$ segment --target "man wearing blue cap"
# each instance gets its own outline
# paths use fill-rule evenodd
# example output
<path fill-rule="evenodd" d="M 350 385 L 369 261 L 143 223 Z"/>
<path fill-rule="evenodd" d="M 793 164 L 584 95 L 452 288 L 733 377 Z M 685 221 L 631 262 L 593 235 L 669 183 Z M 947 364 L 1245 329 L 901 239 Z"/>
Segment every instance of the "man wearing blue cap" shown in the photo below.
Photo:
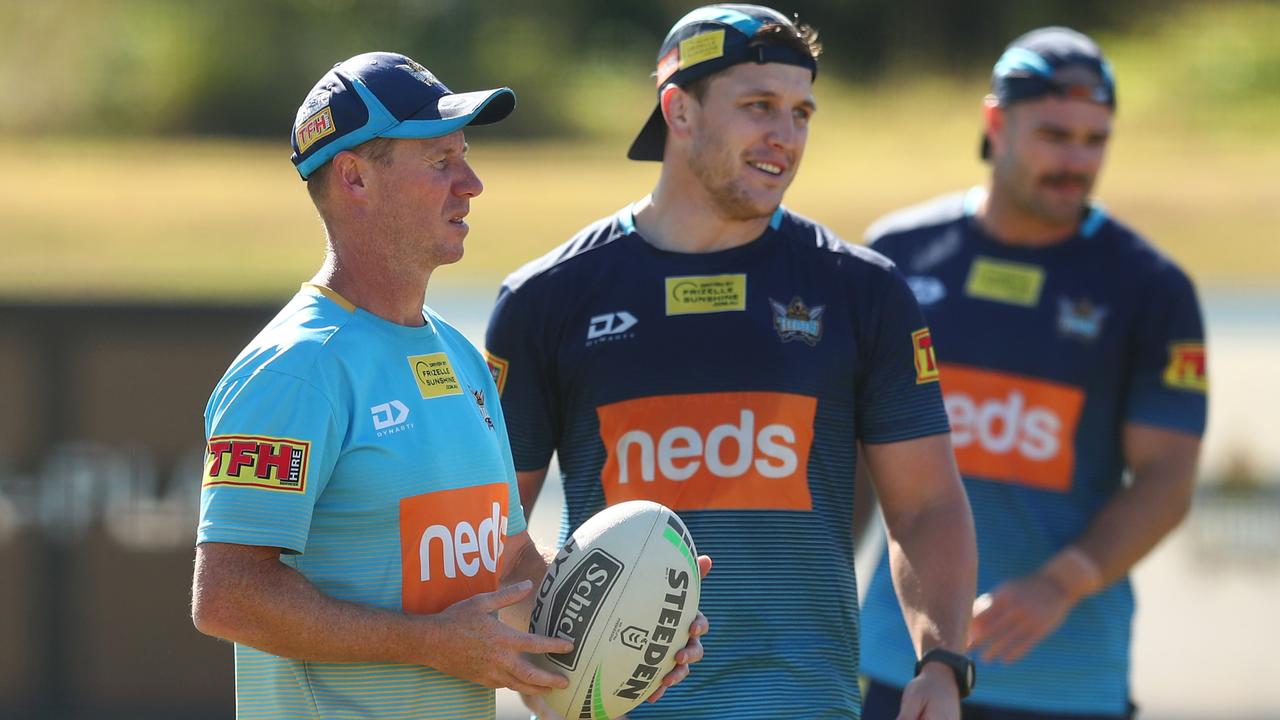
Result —
<path fill-rule="evenodd" d="M 657 104 L 627 157 L 662 162 L 653 194 L 586 228 L 566 244 L 508 277 L 502 289 L 487 334 L 487 347 L 510 427 L 522 498 L 530 508 L 543 483 L 552 454 L 557 453 L 565 488 L 566 534 L 603 506 L 634 499 L 656 500 L 680 512 L 699 547 L 716 558 L 716 571 L 704 582 L 701 606 L 716 625 L 699 670 L 657 704 L 636 709 L 632 718 L 856 718 L 859 711 L 857 597 L 850 526 L 858 440 L 885 500 L 903 599 L 917 648 L 927 659 L 908 691 L 917 718 L 958 718 L 960 696 L 972 684 L 963 652 L 974 588 L 974 530 L 951 452 L 927 328 L 903 277 L 880 255 L 845 243 L 824 227 L 780 207 L 801 160 L 815 103 L 812 91 L 819 49 L 814 31 L 773 10 L 755 5 L 715 5 L 694 10 L 675 24 L 657 56 Z"/>
<path fill-rule="evenodd" d="M 1206 409 L 1205 347 L 1200 313 L 1192 283 L 1174 263 L 1089 198 L 1108 143 L 1116 100 L 1112 70 L 1093 40 L 1069 29 L 1051 26 L 1015 39 L 995 65 L 981 151 L 992 167 L 988 185 L 892 214 L 868 230 L 870 244 L 903 267 L 933 331 L 957 460 L 973 507 L 981 561 L 970 641 L 981 681 L 965 706 L 965 719 L 1125 718 L 1132 714 L 1128 683 L 1129 644 L 1134 603 L 1126 573 L 1180 522 L 1188 510 Z M 871 680 L 863 718 L 895 718 L 912 651 L 886 562 L 882 561 L 863 604 L 864 670 Z"/>
<path fill-rule="evenodd" d="M 192 609 L 199 630 L 235 642 L 237 713 L 241 718 L 493 718 L 495 686 L 536 695 L 568 682 L 531 664 L 524 653 L 568 652 L 571 643 L 514 630 L 528 626 L 532 580 L 541 579 L 547 564 L 528 537 L 496 389 L 482 357 L 464 337 L 423 303 L 432 270 L 462 258 L 470 202 L 483 188 L 467 161 L 463 127 L 498 122 L 513 110 L 516 98 L 508 88 L 455 95 L 425 68 L 403 55 L 375 51 L 336 64 L 310 92 L 293 125 L 293 159 L 325 226 L 328 244 L 324 265 L 270 324 L 240 353 L 214 391 L 205 413 L 207 439 Z M 677 682 L 700 655 L 706 619 L 699 616 L 666 684 Z"/>

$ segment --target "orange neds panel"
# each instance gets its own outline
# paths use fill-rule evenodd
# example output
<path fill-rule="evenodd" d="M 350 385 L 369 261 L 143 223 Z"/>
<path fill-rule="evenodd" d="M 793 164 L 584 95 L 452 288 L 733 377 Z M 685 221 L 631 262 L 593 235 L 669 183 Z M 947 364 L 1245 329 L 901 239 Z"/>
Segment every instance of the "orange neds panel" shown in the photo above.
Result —
<path fill-rule="evenodd" d="M 416 614 L 437 613 L 454 603 L 480 593 L 498 589 L 498 578 L 507 522 L 508 488 L 504 482 L 428 493 L 403 499 L 400 503 L 400 528 L 402 551 L 402 603 L 404 612 Z"/>
<path fill-rule="evenodd" d="M 601 477 L 608 504 L 637 499 L 654 500 L 677 510 L 702 509 L 813 509 L 806 476 L 817 402 L 814 397 L 774 392 L 731 392 L 659 396 L 623 401 L 598 408 L 601 438 L 609 454 Z"/>
<path fill-rule="evenodd" d="M 1074 439 L 1084 399 L 1084 390 L 1069 385 L 1018 375 L 949 364 L 942 368 L 941 377 L 947 412 L 952 426 L 952 441 L 961 473 L 970 476 L 1013 483 L 1046 490 L 1064 492 L 1070 489 L 1074 468 Z"/>

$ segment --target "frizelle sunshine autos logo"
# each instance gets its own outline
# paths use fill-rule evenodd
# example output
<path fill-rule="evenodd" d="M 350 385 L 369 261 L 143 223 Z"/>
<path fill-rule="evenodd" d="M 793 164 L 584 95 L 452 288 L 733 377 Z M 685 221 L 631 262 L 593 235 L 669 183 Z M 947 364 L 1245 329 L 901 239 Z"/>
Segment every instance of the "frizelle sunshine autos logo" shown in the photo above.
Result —
<path fill-rule="evenodd" d="M 408 356 L 407 360 L 422 398 L 428 399 L 461 394 L 462 389 L 446 353 L 441 352 L 423 355 Z"/>
<path fill-rule="evenodd" d="M 974 259 L 965 285 L 965 294 L 971 297 L 1002 303 L 1028 307 L 1035 307 L 1039 302 L 1045 277 L 1045 270 L 1038 265 L 1001 260 L 979 256 Z"/>
<path fill-rule="evenodd" d="M 665 278 L 666 312 L 668 316 L 739 311 L 744 311 L 746 307 L 746 291 L 747 279 L 745 274 L 729 274 L 709 276 L 678 276 Z"/>

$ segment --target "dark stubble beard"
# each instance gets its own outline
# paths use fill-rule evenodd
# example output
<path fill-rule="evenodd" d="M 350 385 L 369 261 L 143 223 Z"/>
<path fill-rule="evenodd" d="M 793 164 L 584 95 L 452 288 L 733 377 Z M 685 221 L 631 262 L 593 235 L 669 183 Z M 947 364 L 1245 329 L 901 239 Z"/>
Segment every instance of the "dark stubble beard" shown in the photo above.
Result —
<path fill-rule="evenodd" d="M 1009 158 L 1003 165 L 1005 185 L 1010 198 L 1019 209 L 1048 223 L 1060 225 L 1068 225 L 1079 220 L 1092 190 L 1095 179 L 1088 176 L 1064 172 L 1047 174 L 1036 177 L 1017 164 L 1016 158 Z M 1059 212 L 1046 200 L 1042 200 L 1039 191 L 1045 188 L 1047 184 L 1069 180 L 1077 181 L 1084 188 L 1081 205 Z"/>
<path fill-rule="evenodd" d="M 732 153 L 719 139 L 715 133 L 700 132 L 695 136 L 688 162 L 689 168 L 701 183 L 709 195 L 717 215 L 729 221 L 747 221 L 769 216 L 774 212 L 774 208 L 764 209 L 759 208 L 737 178 L 737 162 Z"/>

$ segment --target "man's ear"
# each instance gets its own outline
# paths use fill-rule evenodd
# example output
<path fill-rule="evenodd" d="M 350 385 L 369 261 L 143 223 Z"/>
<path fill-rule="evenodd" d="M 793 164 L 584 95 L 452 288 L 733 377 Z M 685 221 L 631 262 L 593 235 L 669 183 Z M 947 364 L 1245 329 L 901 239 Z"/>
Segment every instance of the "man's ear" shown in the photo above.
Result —
<path fill-rule="evenodd" d="M 332 190 L 344 196 L 363 196 L 367 190 L 368 172 L 370 165 L 367 160 L 355 152 L 345 150 L 338 153 L 331 161 L 333 165 L 330 171 L 330 182 Z"/>
<path fill-rule="evenodd" d="M 663 115 L 668 127 L 668 134 L 678 137 L 688 137 L 691 131 L 692 122 L 695 114 L 699 108 L 696 99 L 683 89 L 672 83 L 663 88 L 659 100 Z"/>
<path fill-rule="evenodd" d="M 992 149 L 993 155 L 997 147 L 1004 145 L 1002 136 L 1007 120 L 1006 108 L 1000 105 L 997 97 L 991 94 L 987 94 L 983 100 L 983 117 L 984 127 L 983 131 Z"/>

